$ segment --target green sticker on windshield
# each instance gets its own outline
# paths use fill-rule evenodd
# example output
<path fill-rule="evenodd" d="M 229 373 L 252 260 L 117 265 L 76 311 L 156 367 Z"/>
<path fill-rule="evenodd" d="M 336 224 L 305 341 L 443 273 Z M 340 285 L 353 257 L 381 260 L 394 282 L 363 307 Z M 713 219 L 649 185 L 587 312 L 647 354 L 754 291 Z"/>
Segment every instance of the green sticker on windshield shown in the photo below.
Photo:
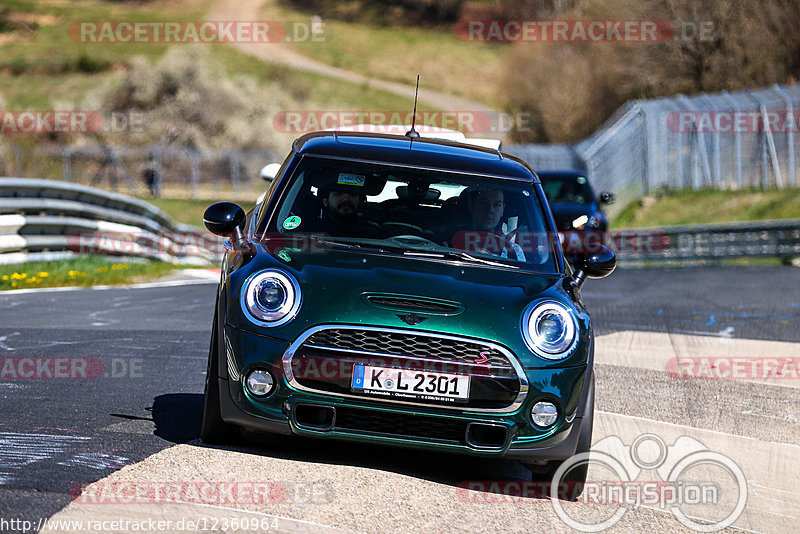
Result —
<path fill-rule="evenodd" d="M 587 179 L 585 177 L 581 176 L 580 175 L 577 179 L 577 182 L 580 184 L 585 184 L 587 183 Z"/>
<path fill-rule="evenodd" d="M 290 230 L 297 228 L 301 223 L 301 218 L 298 216 L 291 216 L 284 220 L 283 226 L 285 229 Z"/>
<path fill-rule="evenodd" d="M 363 187 L 366 179 L 364 175 L 360 175 L 347 173 L 339 173 L 337 183 L 344 185 L 349 185 Z"/>
<path fill-rule="evenodd" d="M 277 254 L 278 257 L 286 262 L 290 262 L 291 258 L 289 254 L 284 250 L 280 250 Z"/>

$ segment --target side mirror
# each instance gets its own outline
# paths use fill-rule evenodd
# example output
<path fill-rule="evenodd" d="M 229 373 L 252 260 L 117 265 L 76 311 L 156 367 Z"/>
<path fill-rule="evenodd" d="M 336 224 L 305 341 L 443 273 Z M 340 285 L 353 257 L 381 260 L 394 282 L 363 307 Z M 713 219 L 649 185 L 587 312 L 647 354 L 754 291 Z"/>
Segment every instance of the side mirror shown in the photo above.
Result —
<path fill-rule="evenodd" d="M 600 202 L 606 204 L 610 204 L 614 202 L 615 201 L 615 197 L 613 193 L 607 192 L 601 192 L 599 196 L 599 198 Z"/>
<path fill-rule="evenodd" d="M 212 205 L 206 209 L 203 218 L 206 228 L 212 233 L 220 236 L 227 237 L 234 233 L 237 228 L 241 229 L 246 217 L 244 210 L 236 204 L 228 202 L 221 202 Z"/>
<path fill-rule="evenodd" d="M 281 165 L 277 163 L 270 163 L 262 168 L 260 172 L 260 177 L 264 180 L 269 182 L 273 180 L 277 174 L 281 167 Z"/>
<path fill-rule="evenodd" d="M 248 252 L 252 252 L 252 247 L 249 243 L 243 231 L 246 218 L 246 214 L 242 208 L 236 204 L 229 202 L 222 202 L 211 205 L 206 210 L 203 217 L 205 226 L 210 232 L 222 237 L 228 237 L 234 250 Z"/>
<path fill-rule="evenodd" d="M 597 244 L 592 244 L 597 250 L 590 253 L 585 253 L 578 255 L 575 264 L 576 271 L 573 279 L 570 283 L 575 289 L 579 289 L 582 285 L 586 278 L 603 278 L 609 275 L 615 270 L 616 264 L 616 257 L 613 251 L 603 245 Z"/>

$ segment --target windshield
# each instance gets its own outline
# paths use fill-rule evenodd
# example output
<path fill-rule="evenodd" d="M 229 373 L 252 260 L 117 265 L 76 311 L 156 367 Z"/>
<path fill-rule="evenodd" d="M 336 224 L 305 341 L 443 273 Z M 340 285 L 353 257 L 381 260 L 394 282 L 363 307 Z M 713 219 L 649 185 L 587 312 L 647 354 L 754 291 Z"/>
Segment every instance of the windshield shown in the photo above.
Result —
<path fill-rule="evenodd" d="M 305 157 L 297 168 L 271 220 L 265 236 L 306 236 L 318 242 L 390 254 L 464 261 L 496 266 L 526 268 L 542 272 L 557 272 L 552 237 L 548 231 L 534 184 L 519 181 L 429 170 L 423 170 L 346 160 Z"/>
<path fill-rule="evenodd" d="M 590 204 L 594 201 L 594 195 L 586 177 L 579 175 L 548 175 L 540 172 L 539 177 L 544 191 L 549 203 L 567 203 Z"/>

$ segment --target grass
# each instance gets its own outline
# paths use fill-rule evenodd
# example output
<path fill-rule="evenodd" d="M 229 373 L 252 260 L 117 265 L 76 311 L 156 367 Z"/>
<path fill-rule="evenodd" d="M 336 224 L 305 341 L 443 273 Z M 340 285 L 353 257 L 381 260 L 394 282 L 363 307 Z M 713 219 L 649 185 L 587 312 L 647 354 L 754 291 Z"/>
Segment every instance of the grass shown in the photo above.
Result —
<path fill-rule="evenodd" d="M 159 21 L 164 20 L 202 20 L 213 0 L 152 1 L 144 10 L 138 2 L 105 2 L 98 0 L 80 0 L 61 5 L 40 0 L 35 2 L 11 2 L 8 8 L 15 13 L 26 13 L 33 17 L 44 17 L 34 30 L 14 33 L 10 39 L 0 40 L 0 100 L 10 110 L 51 109 L 67 100 L 79 107 L 90 90 L 113 80 L 115 73 L 131 58 L 138 55 L 154 62 L 164 55 L 169 45 L 158 43 L 138 43 L 96 44 L 75 42 L 66 31 L 70 23 L 91 20 Z M 412 109 L 413 100 L 366 86 L 342 81 L 267 63 L 225 44 L 202 45 L 180 44 L 172 46 L 199 46 L 208 50 L 211 58 L 223 64 L 229 76 L 245 74 L 264 84 L 278 82 L 281 88 L 309 109 Z"/>
<path fill-rule="evenodd" d="M 69 259 L 45 262 L 30 262 L 18 265 L 0 265 L 0 290 L 8 290 L 49 287 L 109 285 L 124 285 L 152 280 L 163 276 L 180 267 L 170 263 L 160 262 L 114 262 L 104 256 L 83 256 Z"/>
<path fill-rule="evenodd" d="M 206 209 L 212 204 L 223 200 L 190 199 L 180 198 L 146 198 L 145 200 L 163 211 L 176 222 L 193 225 L 204 229 L 203 220 L 203 215 Z M 251 206 L 246 203 L 242 202 L 238 202 L 246 211 Z"/>
<path fill-rule="evenodd" d="M 364 23 L 324 19 L 324 42 L 300 42 L 285 44 L 299 53 L 324 63 L 372 77 L 413 85 L 417 74 L 421 74 L 420 95 L 423 101 L 426 88 L 467 98 L 496 107 L 500 105 L 496 83 L 501 57 L 507 48 L 497 43 L 480 43 L 461 40 L 457 35 L 454 27 L 430 28 L 408 27 L 383 27 Z M 294 9 L 276 0 L 269 0 L 262 5 L 262 13 L 265 20 L 307 22 L 315 13 Z M 358 109 L 370 109 L 362 106 Z"/>
<path fill-rule="evenodd" d="M 611 222 L 611 228 L 626 228 L 679 225 L 776 219 L 800 218 L 800 187 L 782 189 L 722 191 L 718 190 L 675 191 L 629 203 Z"/>
<path fill-rule="evenodd" d="M 1 34 L 6 37 L 0 43 L 0 84 L 7 109 L 48 109 L 53 106 L 52 100 L 78 100 L 87 92 L 101 83 L 132 56 L 141 55 L 153 60 L 163 55 L 169 45 L 158 43 L 127 43 L 103 44 L 83 43 L 68 31 L 70 24 L 85 21 L 106 21 L 113 20 L 136 21 L 189 20 L 201 18 L 212 0 L 187 0 L 177 3 L 160 0 L 149 2 L 145 10 L 137 2 L 105 2 L 98 0 L 77 0 L 63 3 L 39 0 L 34 2 L 6 1 L 6 7 L 16 16 L 22 15 L 34 25 L 32 29 Z"/>
<path fill-rule="evenodd" d="M 279 81 L 294 99 L 306 102 L 304 107 L 308 109 L 318 108 L 329 109 L 413 109 L 413 99 L 407 98 L 361 84 L 346 82 L 314 73 L 293 70 L 284 66 L 268 63 L 245 53 L 231 46 L 223 45 L 211 45 L 211 57 L 223 63 L 229 75 L 244 74 L 253 77 L 256 81 L 265 83 Z"/>

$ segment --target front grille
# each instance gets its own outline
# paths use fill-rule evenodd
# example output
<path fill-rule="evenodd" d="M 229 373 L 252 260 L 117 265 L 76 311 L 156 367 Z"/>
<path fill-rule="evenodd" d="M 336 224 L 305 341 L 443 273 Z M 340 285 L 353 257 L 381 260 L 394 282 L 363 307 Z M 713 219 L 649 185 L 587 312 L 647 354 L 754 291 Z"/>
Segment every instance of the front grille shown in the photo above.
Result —
<path fill-rule="evenodd" d="M 336 412 L 336 419 L 334 430 L 345 430 L 399 437 L 429 440 L 455 444 L 465 444 L 465 437 L 467 422 L 433 417 L 395 413 L 385 413 L 376 411 L 346 407 L 337 407 Z"/>
<path fill-rule="evenodd" d="M 331 325 L 315 329 L 298 339 L 288 350 L 289 358 L 284 360 L 284 366 L 291 369 L 290 384 L 302 390 L 380 402 L 422 405 L 446 409 L 508 412 L 518 409 L 524 399 L 528 386 L 526 376 L 510 352 L 497 345 L 482 341 L 407 330 Z M 417 380 L 417 372 L 463 375 L 469 376 L 469 395 L 466 400 L 426 395 L 418 390 L 389 393 L 368 388 L 357 388 L 352 384 L 356 365 L 410 370 Z"/>
<path fill-rule="evenodd" d="M 332 328 L 318 331 L 303 343 L 303 347 L 321 349 L 335 349 L 370 353 L 378 355 L 384 355 L 428 359 L 474 365 L 477 361 L 484 360 L 482 363 L 495 369 L 512 369 L 511 364 L 501 352 L 491 347 L 478 343 L 431 336 L 377 330 L 355 329 L 340 329 Z"/>

